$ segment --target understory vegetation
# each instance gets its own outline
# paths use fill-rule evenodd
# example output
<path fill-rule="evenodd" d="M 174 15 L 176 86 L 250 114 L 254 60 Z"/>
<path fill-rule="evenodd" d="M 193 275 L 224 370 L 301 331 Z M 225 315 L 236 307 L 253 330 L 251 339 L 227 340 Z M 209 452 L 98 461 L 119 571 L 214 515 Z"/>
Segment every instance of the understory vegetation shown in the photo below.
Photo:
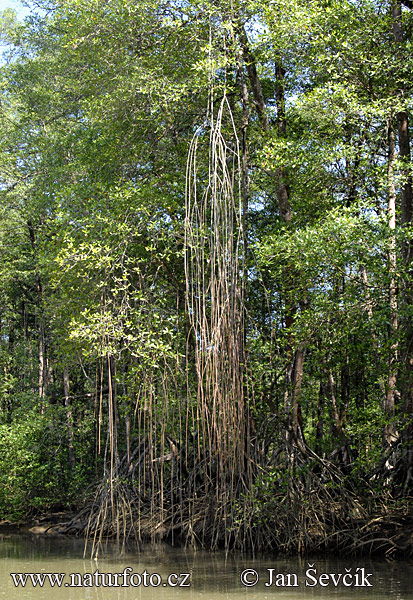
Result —
<path fill-rule="evenodd" d="M 411 146 L 413 5 L 410 0 L 217 0 L 38 0 L 32 15 L 19 22 L 10 8 L 1 14 L 0 29 L 4 49 L 0 87 L 0 519 L 21 523 L 49 511 L 71 512 L 59 530 L 92 538 L 94 552 L 108 536 L 122 541 L 165 540 L 175 544 L 242 550 L 381 552 L 388 556 L 413 553 L 412 494 L 413 486 L 412 169 Z"/>

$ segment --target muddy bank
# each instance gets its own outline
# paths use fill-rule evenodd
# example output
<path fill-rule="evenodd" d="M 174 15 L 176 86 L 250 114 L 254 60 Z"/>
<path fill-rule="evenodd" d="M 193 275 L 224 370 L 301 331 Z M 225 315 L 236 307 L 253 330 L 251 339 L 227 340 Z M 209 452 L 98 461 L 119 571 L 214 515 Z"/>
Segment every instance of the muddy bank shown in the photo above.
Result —
<path fill-rule="evenodd" d="M 61 512 L 48 513 L 34 518 L 22 523 L 14 523 L 8 520 L 0 520 L 0 534 L 4 535 L 17 533 L 41 535 L 62 535 L 66 534 L 67 525 L 75 517 L 76 513 L 72 512 Z"/>
<path fill-rule="evenodd" d="M 385 514 L 371 516 L 370 520 L 360 520 L 358 529 L 343 531 L 337 531 L 332 537 L 341 537 L 347 539 L 347 544 L 341 546 L 340 552 L 337 551 L 336 542 L 330 546 L 326 544 L 311 548 L 307 548 L 305 552 L 284 551 L 280 548 L 268 547 L 269 552 L 281 555 L 291 555 L 295 554 L 308 555 L 316 553 L 324 556 L 341 554 L 345 555 L 370 556 L 384 556 L 388 558 L 406 558 L 413 557 L 413 512 L 408 504 L 404 510 L 392 510 Z M 27 534 L 35 536 L 60 536 L 85 538 L 84 522 L 85 510 L 79 513 L 71 512 L 63 512 L 48 513 L 37 517 L 23 523 L 14 523 L 4 520 L 0 522 L 0 537 L 16 534 Z M 170 545 L 178 546 L 182 545 L 178 537 L 171 539 L 167 531 L 160 537 L 151 540 L 149 535 L 143 537 L 141 541 L 146 542 L 166 543 Z M 105 540 L 115 540 L 115 537 L 108 532 Z M 139 542 L 136 547 L 140 546 Z"/>

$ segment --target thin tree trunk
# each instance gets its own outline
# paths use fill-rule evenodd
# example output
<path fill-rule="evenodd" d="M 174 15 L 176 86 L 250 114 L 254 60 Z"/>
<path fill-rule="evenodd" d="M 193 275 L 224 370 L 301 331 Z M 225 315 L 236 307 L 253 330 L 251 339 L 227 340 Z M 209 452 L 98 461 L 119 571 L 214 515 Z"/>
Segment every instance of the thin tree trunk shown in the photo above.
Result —
<path fill-rule="evenodd" d="M 237 28 L 240 41 L 243 53 L 244 60 L 253 95 L 255 107 L 263 130 L 268 133 L 270 130 L 270 124 L 268 119 L 262 87 L 258 75 L 255 57 L 252 51 L 251 51 L 247 34 L 243 25 L 239 24 Z"/>
<path fill-rule="evenodd" d="M 112 522 L 115 522 L 114 486 L 114 480 L 117 467 L 117 428 L 115 407 L 116 399 L 116 395 L 114 385 L 114 362 L 112 357 L 108 354 L 107 358 L 108 372 L 108 385 L 109 389 L 108 394 L 108 414 L 109 418 L 108 427 L 108 434 L 110 453 L 110 491 Z"/>
<path fill-rule="evenodd" d="M 63 375 L 64 396 L 65 400 L 66 416 L 67 423 L 68 443 L 69 458 L 70 466 L 73 472 L 75 466 L 75 459 L 74 446 L 73 439 L 74 441 L 73 428 L 73 417 L 70 399 L 70 383 L 69 370 L 67 365 L 65 365 Z"/>
<path fill-rule="evenodd" d="M 38 358 L 39 365 L 38 388 L 38 394 L 41 401 L 41 413 L 44 414 L 44 397 L 45 397 L 47 381 L 46 376 L 46 354 L 45 331 L 45 326 L 42 308 L 43 302 L 43 288 L 37 264 L 37 248 L 34 227 L 30 219 L 27 223 L 33 253 L 35 257 L 36 285 L 38 308 L 39 334 L 39 347 Z"/>
<path fill-rule="evenodd" d="M 275 65 L 276 89 L 277 126 L 278 134 L 282 137 L 286 137 L 287 127 L 285 105 L 285 70 L 282 65 L 281 60 L 277 58 Z M 288 179 L 288 173 L 283 169 L 277 166 L 276 171 L 277 186 L 276 184 L 276 193 L 281 217 L 285 224 L 292 221 L 292 215 L 290 203 Z"/>
<path fill-rule="evenodd" d="M 122 392 L 125 404 L 125 431 L 126 451 L 126 455 L 128 467 L 130 466 L 131 448 L 131 436 L 130 438 L 131 430 L 131 424 L 130 413 L 131 407 L 128 398 L 126 382 L 125 382 L 127 370 L 127 366 L 123 362 L 122 369 Z"/>
<path fill-rule="evenodd" d="M 324 420 L 323 415 L 324 411 L 325 389 L 323 381 L 321 376 L 319 387 L 318 401 L 317 405 L 316 426 L 316 439 L 315 448 L 316 452 L 321 454 L 322 448 L 322 442 L 324 434 Z"/>
<path fill-rule="evenodd" d="M 338 405 L 336 391 L 336 386 L 333 374 L 331 370 L 329 370 L 328 377 L 328 394 L 331 401 L 331 404 L 333 416 L 333 433 L 335 437 L 342 438 L 342 427 Z"/>
<path fill-rule="evenodd" d="M 300 414 L 299 398 L 301 390 L 305 350 L 305 344 L 300 344 L 294 353 L 293 348 L 293 341 L 290 335 L 286 351 L 290 362 L 286 370 L 286 403 L 290 410 L 293 430 L 297 434 L 300 428 L 299 420 Z M 238 30 L 240 42 L 257 113 L 262 128 L 265 133 L 270 132 L 270 123 L 268 119 L 262 87 L 258 75 L 255 56 L 250 48 L 248 37 L 243 25 L 239 25 Z M 275 180 L 276 195 L 281 219 L 287 226 L 292 220 L 292 215 L 288 182 L 288 174 L 280 167 L 276 167 L 272 175 Z M 281 59 L 278 58 L 275 65 L 277 117 L 277 129 L 280 136 L 286 136 L 287 126 L 285 108 L 285 71 L 282 65 Z M 293 324 L 296 307 L 287 302 L 285 307 L 286 317 L 286 327 L 288 331 Z M 288 399 L 291 393 L 292 399 Z"/>
<path fill-rule="evenodd" d="M 39 324 L 39 366 L 38 389 L 38 395 L 42 400 L 41 409 L 42 415 L 44 411 L 44 406 L 43 401 L 45 394 L 46 379 L 45 374 L 45 338 L 44 323 L 42 317 Z"/>
<path fill-rule="evenodd" d="M 294 377 L 293 380 L 293 394 L 292 419 L 293 425 L 296 435 L 300 434 L 300 437 L 304 438 L 302 423 L 300 399 L 304 368 L 305 348 L 305 344 L 300 344 L 295 353 Z"/>
<path fill-rule="evenodd" d="M 108 395 L 109 411 L 110 448 L 111 466 L 111 476 L 113 476 L 118 461 L 117 444 L 117 400 L 116 377 L 116 363 L 113 356 L 108 356 L 108 383 L 109 391 Z"/>
<path fill-rule="evenodd" d="M 290 355 L 293 367 L 292 372 L 292 424 L 295 434 L 302 433 L 301 420 L 301 409 L 299 401 L 300 397 L 304 365 L 305 349 L 305 344 L 299 344 L 294 353 L 293 350 L 293 340 L 290 333 L 289 338 L 287 351 Z M 275 65 L 276 85 L 277 129 L 280 136 L 285 137 L 287 132 L 287 126 L 285 108 L 285 71 L 281 63 L 281 59 L 277 59 Z M 277 166 L 276 171 L 277 186 L 276 184 L 276 192 L 281 218 L 285 224 L 289 224 L 292 219 L 292 213 L 290 203 L 290 197 L 288 181 L 288 174 L 281 168 Z M 286 325 L 289 331 L 291 330 L 297 310 L 295 306 L 288 301 L 286 304 L 286 314 L 287 312 Z"/>
<path fill-rule="evenodd" d="M 402 189 L 401 216 L 401 222 L 404 227 L 412 223 L 412 208 L 413 202 L 411 166 L 411 151 L 410 146 L 409 123 L 407 111 L 402 111 L 397 114 L 399 149 L 399 153 L 402 160 L 402 173 L 404 183 Z M 404 261 L 408 264 L 412 259 L 413 242 L 411 240 L 410 243 L 404 243 Z"/>
<path fill-rule="evenodd" d="M 403 363 L 405 372 L 402 383 L 402 398 L 405 423 L 403 432 L 403 436 L 407 449 L 407 474 L 406 483 L 413 478 L 413 326 L 410 311 L 413 301 L 413 295 L 412 282 L 410 277 L 411 265 L 413 258 L 413 239 L 402 243 L 403 259 L 407 275 L 406 285 L 401 295 L 401 299 L 406 313 L 401 324 L 403 344 L 401 351 L 404 355 Z M 408 113 L 405 109 L 397 113 L 399 152 L 402 164 L 402 173 L 403 179 L 401 205 L 401 223 L 403 227 L 410 227 L 413 221 L 413 199 L 411 167 L 411 156 Z M 400 0 L 392 0 L 391 6 L 393 35 L 396 44 L 403 44 L 404 38 L 401 4 Z M 404 1 L 403 4 L 409 8 L 413 8 L 413 3 Z M 399 95 L 403 94 L 406 90 L 399 90 Z"/>
<path fill-rule="evenodd" d="M 397 337 L 398 333 L 398 307 L 396 273 L 397 264 L 396 243 L 394 232 L 396 225 L 396 211 L 395 166 L 395 135 L 391 116 L 389 117 L 387 125 L 388 141 L 388 166 L 387 170 L 388 180 L 388 206 L 387 210 L 388 218 L 388 224 L 391 234 L 388 255 L 388 260 L 390 276 L 389 295 L 390 321 L 390 346 L 389 369 L 386 395 L 384 403 L 384 410 L 386 415 L 387 421 L 384 432 L 384 440 L 387 445 L 390 445 L 397 440 L 397 434 L 394 422 L 396 389 L 397 381 L 398 343 Z"/>
<path fill-rule="evenodd" d="M 373 304 L 369 288 L 369 283 L 367 271 L 365 265 L 361 265 L 361 275 L 363 283 L 365 296 L 365 301 L 367 312 L 371 326 L 371 334 L 375 365 L 377 370 L 379 367 L 379 342 L 376 333 L 374 322 Z M 387 391 L 386 386 L 382 376 L 379 380 L 380 389 L 382 393 L 383 403 L 385 402 L 386 395 Z"/>
<path fill-rule="evenodd" d="M 345 363 L 342 365 L 340 374 L 341 378 L 341 386 L 340 417 L 340 421 L 342 430 L 344 429 L 346 424 L 347 418 L 347 413 L 350 397 L 350 373 L 349 358 L 348 353 L 345 358 Z"/>

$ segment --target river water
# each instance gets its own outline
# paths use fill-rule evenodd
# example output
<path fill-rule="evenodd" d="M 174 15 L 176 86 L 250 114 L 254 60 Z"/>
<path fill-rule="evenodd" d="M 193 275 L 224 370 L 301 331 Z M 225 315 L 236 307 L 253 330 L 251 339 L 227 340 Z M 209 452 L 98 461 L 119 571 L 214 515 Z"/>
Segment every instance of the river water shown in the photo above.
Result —
<path fill-rule="evenodd" d="M 166 545 L 144 547 L 141 551 L 121 554 L 115 545 L 108 546 L 99 560 L 83 559 L 83 541 L 57 537 L 9 534 L 0 534 L 0 600 L 22 600 L 26 599 L 41 600 L 150 600 L 155 599 L 204 600 L 277 600 L 294 600 L 332 598 L 339 600 L 370 600 L 374 599 L 413 600 L 413 562 L 408 560 L 395 561 L 373 560 L 368 558 L 350 559 L 333 557 L 328 559 L 318 558 L 309 559 L 266 557 L 253 559 L 231 556 L 226 558 L 224 554 L 171 548 Z M 55 580 L 53 574 L 57 574 L 62 580 Z M 43 577 L 43 587 L 38 586 Z M 21 586 L 26 576 L 26 585 Z"/>

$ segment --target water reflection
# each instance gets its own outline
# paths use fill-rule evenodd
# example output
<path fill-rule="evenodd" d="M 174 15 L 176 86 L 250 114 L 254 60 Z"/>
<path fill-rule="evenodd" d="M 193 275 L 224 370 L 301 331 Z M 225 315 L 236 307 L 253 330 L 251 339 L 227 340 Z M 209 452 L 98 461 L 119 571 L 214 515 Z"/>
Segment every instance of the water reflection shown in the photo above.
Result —
<path fill-rule="evenodd" d="M 413 566 L 411 561 L 387 562 L 383 560 L 328 558 L 273 558 L 269 556 L 252 559 L 221 554 L 172 548 L 168 545 L 144 546 L 138 551 L 121 553 L 115 544 L 108 544 L 102 557 L 97 560 L 83 557 L 84 545 L 82 540 L 30 535 L 2 534 L 0 538 L 0 595 L 8 600 L 22 600 L 26 598 L 37 600 L 83 600 L 87 599 L 106 600 L 173 599 L 177 598 L 218 600 L 291 599 L 334 597 L 338 600 L 378 599 L 413 600 Z M 43 587 L 33 587 L 29 580 L 25 587 L 15 587 L 9 573 L 66 574 L 61 587 L 52 587 L 47 579 Z M 247 584 L 259 579 L 257 585 L 248 587 L 241 585 L 240 574 L 247 569 L 251 570 L 245 575 Z M 79 573 L 72 578 L 74 583 L 84 582 L 84 587 L 68 587 L 70 573 Z M 359 583 L 359 587 L 343 585 L 343 576 L 347 573 L 346 583 Z M 191 585 L 187 587 L 184 574 L 189 574 Z M 360 586 L 363 582 L 371 582 L 372 587 Z M 153 582 L 157 587 L 143 586 Z M 117 587 L 109 587 L 110 583 L 117 583 Z M 168 582 L 168 575 L 175 574 Z M 354 577 L 358 570 L 359 579 Z"/>

